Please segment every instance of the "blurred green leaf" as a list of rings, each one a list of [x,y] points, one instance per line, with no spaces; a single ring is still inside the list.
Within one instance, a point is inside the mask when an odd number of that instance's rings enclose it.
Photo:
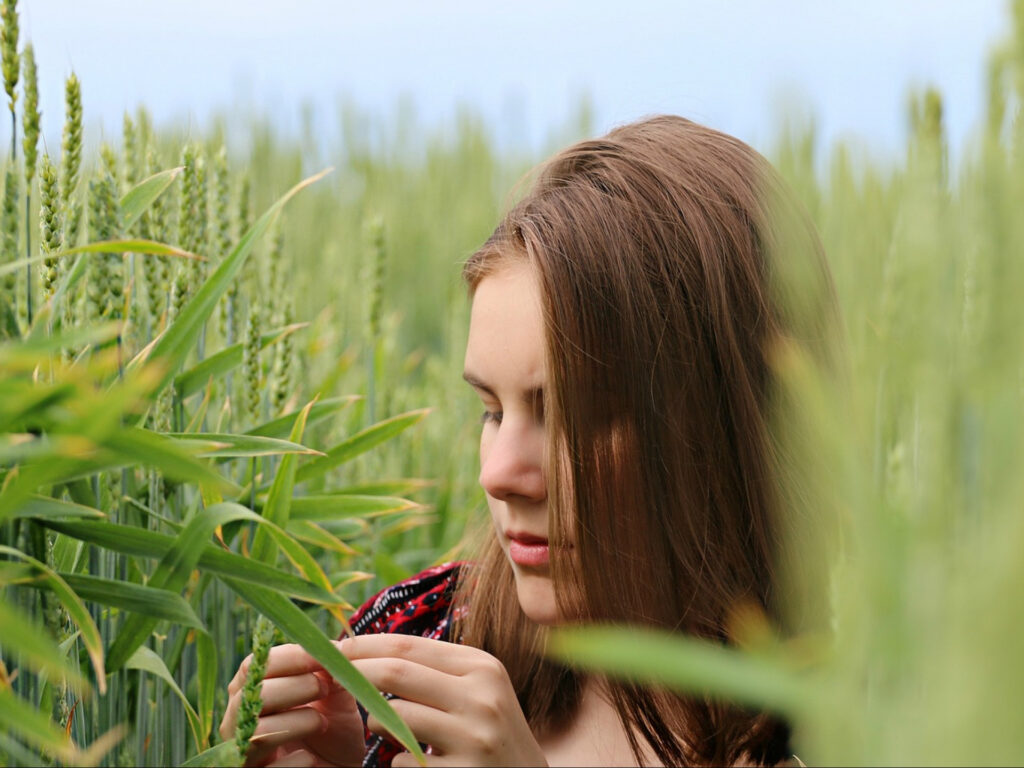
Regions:
[[[334,535],[344,539],[356,539],[367,534],[370,529],[369,525],[366,519],[362,518],[342,518],[336,519],[319,520],[317,524],[325,529]]]
[[[437,485],[436,481],[417,478],[402,478],[404,479],[371,481],[354,484],[333,489],[331,493],[337,495],[378,496],[403,497],[429,487],[433,487]]]
[[[39,756],[26,749],[22,744],[10,737],[8,733],[0,731],[0,754],[4,754],[4,757],[9,760],[8,765],[21,766],[31,766],[39,763]],[[17,732],[16,726],[11,732]]]
[[[182,768],[212,768],[219,766],[237,765],[240,761],[238,751],[234,740],[223,742],[193,756],[181,764]]]
[[[45,752],[51,752],[67,761],[73,761],[75,753],[71,740],[45,715],[33,705],[16,696],[12,690],[5,686],[0,686],[0,722],[5,723],[5,729],[10,729],[22,739]]]
[[[88,345],[98,345],[116,339],[122,328],[122,324],[107,322],[93,325],[62,329],[55,333],[30,337],[0,344],[0,365],[21,367],[41,365],[46,362],[47,357],[66,348],[81,348]],[[70,387],[70,382],[55,382],[56,386]]]
[[[82,505],[45,496],[35,495],[29,499],[14,511],[10,517],[15,518],[52,518],[56,519],[71,518],[106,518],[105,514],[99,510]]]
[[[743,705],[793,715],[804,714],[815,700],[810,682],[779,659],[751,655],[710,642],[644,627],[620,627],[592,626],[555,629],[549,638],[546,651],[551,657],[586,671],[598,672],[617,678],[649,684],[659,684],[687,694],[722,697]]]
[[[45,673],[54,679],[66,678],[69,684],[81,693],[88,689],[88,684],[76,667],[67,662],[64,655],[44,629],[36,626],[29,617],[0,599],[0,624],[3,628],[3,640],[5,653],[17,653],[28,666],[36,671]]]
[[[126,427],[110,436],[106,443],[125,457],[133,459],[133,463],[157,468],[165,477],[181,482],[193,482],[199,485],[207,485],[224,491],[230,488],[229,482],[197,457],[202,447],[197,446],[184,435],[171,436],[140,428]]]
[[[105,693],[106,687],[103,652],[103,646],[99,632],[91,616],[79,597],[57,573],[43,563],[16,549],[0,544],[0,553],[25,561],[34,567],[50,589],[65,607],[69,617],[78,628],[96,674],[97,683],[100,693]]]

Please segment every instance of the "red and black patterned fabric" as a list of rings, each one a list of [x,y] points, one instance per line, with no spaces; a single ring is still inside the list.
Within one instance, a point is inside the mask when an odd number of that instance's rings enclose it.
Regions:
[[[395,633],[414,635],[451,642],[452,603],[459,573],[467,564],[460,561],[440,565],[426,570],[409,579],[384,589],[365,602],[351,617],[350,625],[356,635],[366,634]],[[366,729],[366,752],[363,763],[364,768],[390,768],[393,757],[405,750],[394,741],[380,737]],[[365,725],[367,714],[360,706],[360,711]],[[385,698],[393,698],[390,694],[385,693]]]

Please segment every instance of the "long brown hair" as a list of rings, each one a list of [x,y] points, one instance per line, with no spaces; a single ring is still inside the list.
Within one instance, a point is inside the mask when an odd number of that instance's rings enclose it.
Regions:
[[[463,274],[471,293],[482,279],[507,259],[527,259],[540,280],[546,332],[545,418],[549,442],[546,472],[552,554],[572,540],[572,557],[552,557],[552,574],[562,615],[585,621],[643,624],[728,643],[728,618],[737,605],[754,603],[780,628],[792,617],[780,606],[778,561],[782,526],[779,452],[772,434],[772,348],[783,337],[824,350],[836,316],[830,280],[818,237],[767,161],[741,141],[679,117],[662,116],[618,128],[604,137],[570,146],[542,166],[525,197],[508,212],[486,243],[466,262]],[[748,760],[771,765],[788,757],[788,727],[780,719],[713,700],[616,683],[610,692],[638,760],[642,753],[637,733],[666,765]],[[578,706],[583,683],[579,674],[542,658],[543,631],[526,619],[518,605],[510,567],[493,534],[487,538],[460,603],[471,602],[457,629],[465,641],[490,651],[506,665],[534,731],[564,723]],[[801,302],[784,301],[786,266],[802,262]]]

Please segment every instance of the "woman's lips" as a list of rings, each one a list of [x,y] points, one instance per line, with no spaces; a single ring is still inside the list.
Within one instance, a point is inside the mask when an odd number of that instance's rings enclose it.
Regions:
[[[549,548],[547,539],[527,534],[509,533],[509,557],[515,564],[526,567],[540,567],[547,566],[549,562]]]

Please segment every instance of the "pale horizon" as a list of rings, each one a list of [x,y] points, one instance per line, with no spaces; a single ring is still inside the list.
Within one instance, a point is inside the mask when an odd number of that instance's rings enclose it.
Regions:
[[[986,55],[1009,30],[1009,10],[1004,0],[888,3],[881,0],[809,4],[786,0],[770,4],[741,0],[709,4],[648,0],[627,5],[612,2],[556,3],[528,0],[514,5],[488,6],[461,0],[440,0],[430,5],[387,0],[370,7],[306,0],[287,6],[262,0],[246,4],[177,0],[166,2],[21,0],[21,41],[32,40],[39,65],[44,134],[53,142],[63,119],[63,80],[73,69],[81,80],[87,127],[95,141],[97,126],[116,141],[123,114],[144,103],[158,124],[207,125],[217,111],[265,113],[285,132],[298,132],[304,106],[311,110],[317,141],[329,143],[337,129],[338,104],[343,98],[386,120],[403,98],[426,127],[452,124],[458,108],[467,106],[482,116],[501,146],[539,150],[568,119],[583,93],[592,99],[597,132],[651,113],[674,112],[733,134],[763,149],[773,139],[783,118],[812,114],[823,145],[849,138],[876,154],[898,154],[906,133],[906,99],[911,88],[935,85],[943,94],[950,142],[956,154],[982,117]]]

